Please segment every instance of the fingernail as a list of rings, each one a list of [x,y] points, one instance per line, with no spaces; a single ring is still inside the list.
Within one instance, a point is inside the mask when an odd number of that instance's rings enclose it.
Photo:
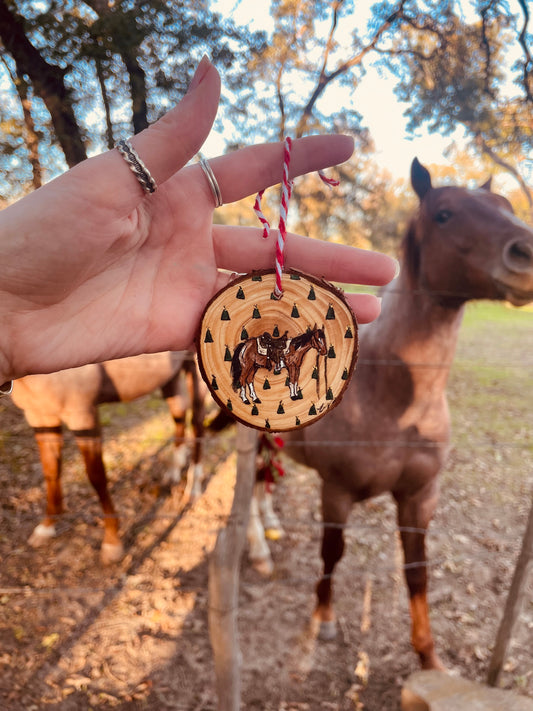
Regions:
[[[208,71],[211,65],[209,58],[204,54],[197,68],[189,86],[187,92],[188,93],[198,87],[204,78]]]
[[[393,278],[397,278],[399,275],[401,270],[400,263],[398,260],[394,259],[395,265],[395,273]]]

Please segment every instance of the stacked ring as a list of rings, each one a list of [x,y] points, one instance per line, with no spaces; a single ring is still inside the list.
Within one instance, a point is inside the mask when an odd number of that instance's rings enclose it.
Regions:
[[[157,188],[157,184],[146,166],[128,140],[122,139],[115,145],[139,182],[143,190],[147,193],[153,193]]]
[[[220,187],[219,186],[213,171],[208,161],[200,155],[199,158],[199,163],[207,179],[212,192],[215,202],[215,207],[221,207],[223,203]]]

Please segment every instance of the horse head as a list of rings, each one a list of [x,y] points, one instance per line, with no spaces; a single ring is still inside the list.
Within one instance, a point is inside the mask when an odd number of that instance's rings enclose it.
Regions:
[[[313,347],[317,350],[319,355],[326,355],[328,351],[327,350],[327,346],[324,328],[318,328],[316,323],[312,331],[312,343]]]
[[[533,228],[517,218],[508,200],[502,196],[492,192],[489,181],[476,190],[455,186],[433,187],[429,171],[415,158],[411,167],[411,184],[420,201],[419,211],[410,224],[404,243],[404,267],[414,288],[420,288],[433,293],[437,299],[445,305],[456,305],[470,299],[504,299],[519,307],[533,300]]]

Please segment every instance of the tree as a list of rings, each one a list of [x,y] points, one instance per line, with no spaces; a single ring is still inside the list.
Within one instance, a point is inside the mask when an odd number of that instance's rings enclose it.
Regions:
[[[10,182],[0,183],[0,193],[11,197],[27,185],[31,166],[27,158],[38,156],[48,175],[83,160],[88,152],[113,146],[117,138],[142,130],[182,96],[194,69],[205,50],[225,72],[229,86],[235,86],[242,74],[241,60],[246,61],[263,41],[261,33],[249,35],[208,10],[207,2],[160,0],[90,0],[64,3],[53,0],[43,9],[43,3],[19,0],[0,0],[0,57],[19,102],[4,102],[2,119],[9,132],[4,140],[0,156],[6,175],[11,173]],[[34,123],[33,145],[30,141],[28,118]],[[19,182],[13,182],[14,165]]]
[[[264,51],[250,62],[250,71],[256,78],[253,91],[247,98],[247,103],[253,102],[262,120],[263,137],[279,138],[287,134],[295,136],[335,129],[354,134],[359,150],[369,146],[353,97],[358,84],[364,79],[365,64],[379,60],[382,71],[394,72],[398,80],[398,96],[405,102],[412,132],[425,123],[432,130],[449,135],[459,124],[468,130],[475,153],[514,175],[531,203],[532,162],[533,122],[531,116],[532,59],[529,49],[531,38],[527,0],[516,0],[513,15],[506,0],[479,0],[472,8],[471,18],[465,20],[464,3],[451,0],[402,0],[380,2],[373,7],[366,24],[360,22],[360,6],[348,0],[273,0],[271,6],[276,28]],[[321,191],[323,208],[332,216],[339,206]],[[244,137],[259,129],[246,116],[246,127],[239,125],[237,131]],[[504,73],[506,54],[514,53],[515,59],[509,71]],[[293,194],[303,209],[302,180]],[[510,81],[514,77],[516,93],[510,93]],[[367,188],[376,190],[370,178]],[[315,221],[319,218],[315,209],[311,210]],[[265,115],[273,117],[267,124]]]
[[[427,123],[431,129],[449,135],[459,124],[466,129],[477,154],[486,157],[496,166],[510,173],[518,182],[533,212],[533,99],[532,94],[533,64],[529,50],[531,35],[528,29],[529,14],[525,0],[518,0],[512,13],[506,1],[488,0],[477,4],[477,17],[468,24],[453,10],[459,8],[457,3],[448,3],[441,14],[430,17],[408,12],[407,3],[400,17],[407,30],[394,39],[384,61],[395,69],[399,78],[397,94],[406,103],[412,131]],[[503,70],[506,65],[506,53],[511,53],[516,57],[507,75]]]

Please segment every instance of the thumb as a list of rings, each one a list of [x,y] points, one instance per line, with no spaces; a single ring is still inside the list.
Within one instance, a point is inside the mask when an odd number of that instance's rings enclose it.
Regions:
[[[217,111],[220,94],[220,75],[205,55],[197,68],[188,90],[182,100],[156,122],[129,140],[131,144],[159,186],[180,169],[198,152],[210,132]],[[72,170],[85,172],[84,176],[92,181],[93,195],[105,202],[111,201],[117,210],[131,211],[145,195],[139,183],[118,150],[114,149],[80,164]]]
[[[158,184],[162,183],[182,167],[198,152],[211,130],[217,111],[220,94],[220,75],[205,55],[197,69],[187,93],[177,106],[171,110],[155,123],[130,140],[130,142],[147,166]]]

